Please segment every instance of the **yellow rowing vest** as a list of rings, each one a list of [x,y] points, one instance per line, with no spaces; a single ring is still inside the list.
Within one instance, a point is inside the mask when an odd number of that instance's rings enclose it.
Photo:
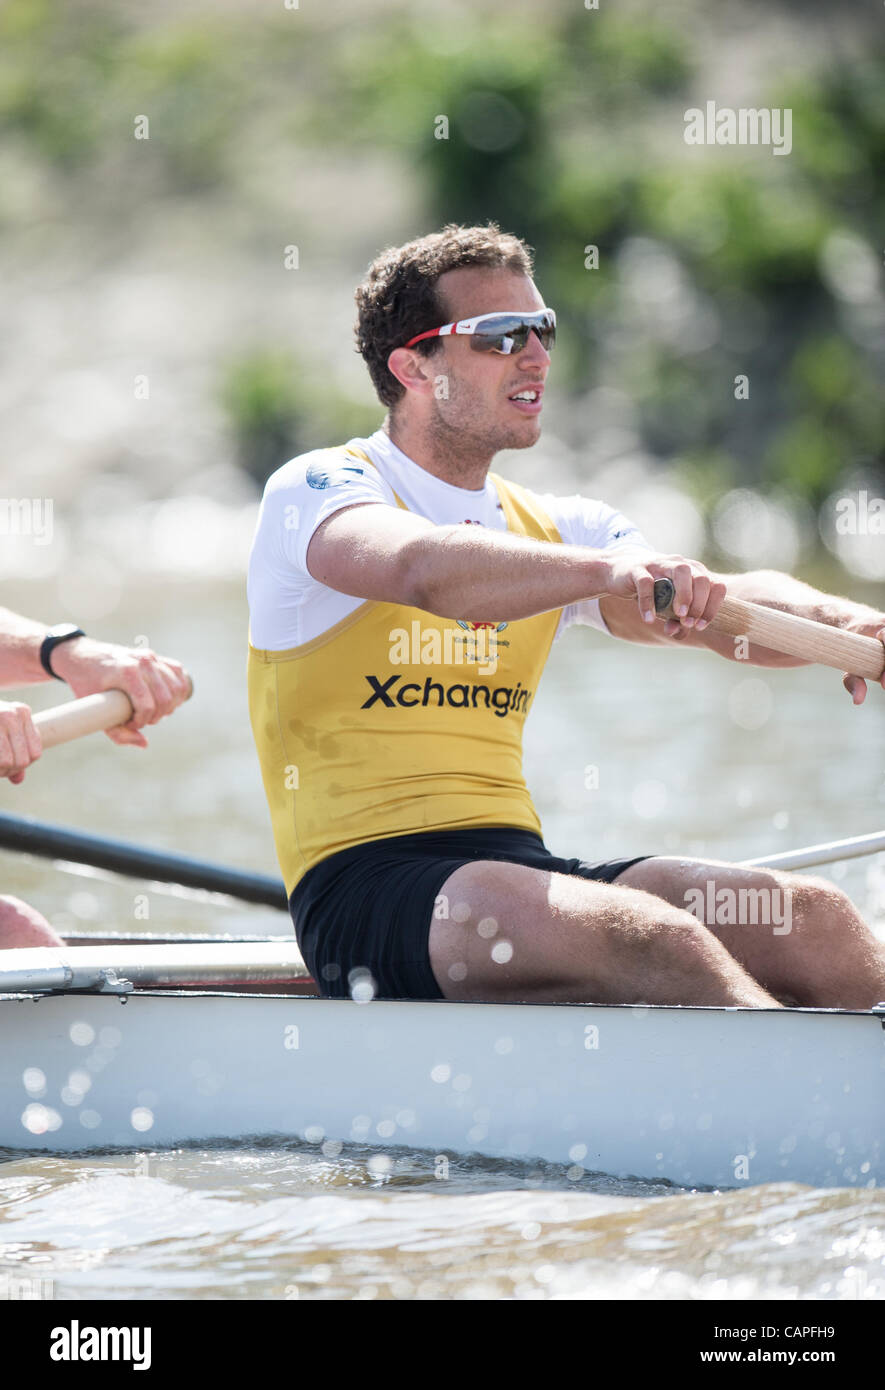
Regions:
[[[368,601],[320,636],[293,649],[266,652],[249,645],[248,674],[250,716],[271,816],[276,848],[288,895],[310,867],[340,850],[367,841],[406,834],[485,826],[512,826],[540,831],[540,823],[522,774],[522,732],[558,625],[561,608],[518,621],[481,624],[443,618],[406,605]],[[550,519],[524,489],[491,474],[511,533],[561,544],[561,537]],[[363,452],[348,445],[347,452],[374,464]]]

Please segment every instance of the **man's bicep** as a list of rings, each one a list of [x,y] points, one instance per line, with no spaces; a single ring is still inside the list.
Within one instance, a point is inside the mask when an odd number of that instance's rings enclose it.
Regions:
[[[405,510],[382,503],[356,503],[351,506],[337,510],[319,525],[310,540],[307,551],[307,570],[316,581],[340,592],[361,598],[415,605],[418,579],[414,558],[417,543],[436,527],[430,521]]]

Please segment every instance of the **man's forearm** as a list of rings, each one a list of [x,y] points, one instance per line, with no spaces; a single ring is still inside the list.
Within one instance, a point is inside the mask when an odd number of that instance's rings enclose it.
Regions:
[[[457,525],[433,528],[412,545],[408,561],[414,578],[414,605],[440,616],[475,620],[514,621],[604,593],[610,570],[603,551],[583,547],[552,543],[476,527]]]
[[[839,627],[846,626],[860,618],[866,617],[873,621],[880,615],[873,609],[852,600],[826,594],[785,573],[764,570],[732,575],[719,576],[726,582],[729,595],[750,602],[792,613],[811,620]]]
[[[41,683],[50,679],[40,663],[40,647],[49,630],[47,625],[33,621],[0,607],[0,689]]]

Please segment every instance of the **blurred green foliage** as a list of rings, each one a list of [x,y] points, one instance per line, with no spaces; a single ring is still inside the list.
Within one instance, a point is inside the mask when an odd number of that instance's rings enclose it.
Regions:
[[[332,388],[322,370],[302,362],[286,349],[267,349],[259,346],[239,352],[223,364],[219,382],[219,399],[231,426],[240,465],[260,484],[285,461],[301,453],[370,434],[378,425],[378,411],[371,406],[354,401]]]
[[[384,154],[421,197],[421,224],[391,231],[403,240],[450,220],[495,221],[535,246],[538,283],[562,321],[555,380],[576,402],[601,383],[631,397],[648,451],[676,462],[701,499],[729,477],[764,486],[787,484],[817,502],[861,462],[868,471],[883,466],[881,235],[885,220],[885,71],[873,52],[849,58],[822,43],[816,64],[775,79],[746,104],[792,109],[792,153],[684,146],[683,112],[711,96],[704,46],[708,9],[699,4],[695,27],[685,4],[672,19],[655,7],[588,10],[566,0],[532,5],[353,7],[335,23],[318,9],[268,14],[253,6],[196,12],[90,0],[59,7],[46,0],[9,0],[0,12],[0,117],[6,141],[60,179],[70,175],[135,209],[146,196],[233,194],[256,149],[272,144],[301,161],[335,165],[336,152]],[[379,414],[343,398],[327,385],[329,364],[313,364],[310,378],[281,344],[219,360],[221,392],[244,463],[256,478],[296,451],[372,427]],[[150,114],[152,139],[137,174],[125,160],[134,115]],[[866,292],[839,281],[852,256],[877,265]],[[563,433],[580,445],[587,421],[565,401]],[[360,242],[358,209],[353,210],[355,258],[364,264],[377,248]],[[781,1],[772,5],[785,24],[802,25],[802,12]],[[599,269],[585,268],[585,246],[599,247]],[[735,399],[734,380],[749,377],[749,399]]]
[[[535,245],[538,282],[563,323],[555,375],[578,396],[598,382],[626,391],[638,407],[643,442],[655,454],[693,459],[688,473],[696,478],[706,455],[712,475],[767,485],[787,484],[818,502],[860,461],[868,469],[882,466],[885,425],[881,387],[882,334],[859,340],[822,261],[831,235],[849,233],[877,259],[885,206],[885,69],[870,57],[847,64],[822,51],[817,75],[779,85],[750,103],[792,109],[792,154],[777,157],[768,149],[680,148],[684,112],[704,89],[689,33],[643,14],[581,13],[564,6],[542,14],[530,41],[473,17],[469,41],[443,63],[433,60],[434,36],[404,25],[377,63],[362,63],[356,47],[342,55],[340,72],[347,85],[345,137],[370,143],[394,129],[424,187],[428,228],[447,220],[495,220]],[[643,332],[644,294],[653,276],[676,276],[686,321],[680,333],[654,322]],[[622,253],[632,245],[662,252],[632,292]],[[599,270],[585,269],[584,247],[599,247]],[[435,120],[443,112],[449,119],[448,139],[436,139]],[[735,399],[735,378],[749,377],[749,398]]]

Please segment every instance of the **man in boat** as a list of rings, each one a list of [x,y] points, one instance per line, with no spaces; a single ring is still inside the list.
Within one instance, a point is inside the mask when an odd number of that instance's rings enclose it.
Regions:
[[[379,255],[357,292],[357,342],[387,416],[375,435],[294,458],[269,478],[250,561],[250,712],[280,860],[300,948],[324,995],[506,1001],[628,1003],[869,1008],[885,996],[884,949],[839,888],[824,880],[683,857],[651,856],[600,862],[558,858],[547,849],[521,770],[521,732],[553,640],[577,622],[651,646],[682,642],[735,660],[736,643],[709,628],[726,593],[884,640],[885,615],[774,572],[721,576],[688,557],[657,552],[628,519],[600,500],[539,494],[489,472],[495,452],[536,443],[556,323],[534,283],[530,250],[496,227],[450,227]],[[711,882],[744,901],[789,903],[789,926],[723,922],[702,909]],[[675,585],[674,620],[655,618],[652,584],[663,577]],[[739,655],[765,668],[804,664],[753,646]],[[844,681],[856,705],[866,698],[865,681],[849,674]]]
[[[66,682],[77,698],[116,688],[124,690],[133,704],[133,717],[128,723],[108,731],[108,737],[120,745],[147,747],[147,741],[141,729],[171,713],[187,696],[189,686],[181,664],[145,648],[129,648],[94,640],[70,622],[50,628],[0,607],[0,688],[34,685],[54,678]],[[0,700],[0,776],[20,785],[27,770],[41,755],[41,740],[27,703]],[[19,898],[0,895],[0,948],[63,945],[63,941],[42,914]]]

